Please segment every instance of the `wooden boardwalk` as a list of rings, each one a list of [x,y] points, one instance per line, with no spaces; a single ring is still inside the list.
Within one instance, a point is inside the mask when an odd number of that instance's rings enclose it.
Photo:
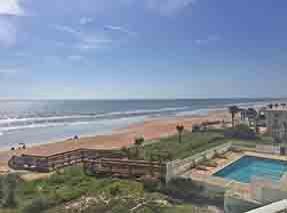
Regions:
[[[140,178],[145,176],[146,177],[152,177],[164,181],[166,173],[166,163],[137,160],[116,159],[112,158],[101,158],[91,162],[87,162],[85,165],[89,170],[96,174],[101,175],[101,174],[106,176],[107,175],[123,177],[129,177]]]
[[[111,150],[78,149],[71,151],[53,155],[47,157],[32,155],[13,156],[9,161],[8,166],[16,170],[26,170],[38,172],[51,172],[55,170],[70,166],[79,165],[83,165],[84,168],[96,174],[100,175],[113,176],[133,178],[138,178],[142,177],[147,176],[162,180],[165,179],[166,169],[166,164],[161,162],[155,162],[140,160],[127,160],[123,154],[119,151]]]

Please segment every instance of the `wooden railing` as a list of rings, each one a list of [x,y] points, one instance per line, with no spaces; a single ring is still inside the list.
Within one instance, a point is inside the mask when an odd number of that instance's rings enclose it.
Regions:
[[[85,164],[86,168],[96,174],[101,175],[101,174],[106,176],[107,175],[125,177],[131,177],[140,178],[144,176],[151,177],[162,180],[164,180],[166,175],[166,163],[137,160],[113,159],[115,158],[101,158],[96,160],[87,162]]]
[[[68,166],[84,163],[87,161],[93,160],[104,157],[121,158],[124,156],[118,151],[104,150],[80,149],[71,151],[44,157],[45,156],[29,155],[14,156],[9,160],[8,165],[12,168],[18,170],[26,170],[42,172],[49,172],[61,168]]]
[[[10,159],[8,163],[10,167],[16,170],[26,170],[40,172],[50,172],[62,168],[75,165],[83,165],[85,169],[86,169],[96,174],[126,177],[131,177],[136,178],[145,176],[149,176],[154,177],[161,180],[164,180],[166,172],[166,165],[165,163],[140,160],[130,160],[124,159],[124,157],[119,151],[103,150],[77,149],[72,151],[49,156],[47,157],[31,155],[14,156]]]

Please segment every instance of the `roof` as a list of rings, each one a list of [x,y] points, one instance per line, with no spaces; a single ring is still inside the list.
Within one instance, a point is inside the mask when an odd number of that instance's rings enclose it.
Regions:
[[[267,111],[274,112],[272,111],[277,112],[285,112],[286,111],[287,113],[287,107],[277,106],[279,107],[267,108],[264,110],[266,111],[269,112]]]

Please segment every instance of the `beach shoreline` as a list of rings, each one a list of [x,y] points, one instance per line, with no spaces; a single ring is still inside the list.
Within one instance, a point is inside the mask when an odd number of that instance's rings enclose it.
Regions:
[[[19,155],[23,154],[32,155],[48,156],[74,150],[79,148],[109,150],[118,149],[132,145],[135,137],[142,136],[147,140],[155,140],[163,137],[167,137],[176,134],[176,124],[183,124],[186,130],[191,130],[194,124],[199,124],[203,122],[222,121],[230,121],[230,116],[226,108],[225,110],[218,110],[210,111],[205,115],[200,115],[182,116],[171,118],[161,118],[148,120],[143,122],[135,123],[124,128],[114,130],[111,134],[105,135],[99,135],[91,137],[85,137],[77,139],[69,139],[67,140],[29,146],[25,149],[7,150],[0,150],[0,172],[9,171],[7,163],[13,155]]]

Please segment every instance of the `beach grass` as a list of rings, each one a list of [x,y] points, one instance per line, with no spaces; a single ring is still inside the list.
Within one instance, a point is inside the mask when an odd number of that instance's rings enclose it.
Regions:
[[[147,199],[152,205],[156,205],[157,211],[156,212],[166,213],[173,212],[179,213],[184,212],[197,212],[191,204],[177,206],[175,205],[162,207],[153,201],[158,200],[165,200],[167,195],[157,192],[151,192],[145,188],[145,184],[140,182],[129,180],[106,178],[98,178],[94,176],[90,176],[85,173],[81,167],[71,167],[54,174],[48,178],[43,180],[35,180],[27,182],[19,182],[17,188],[17,198],[18,204],[16,208],[11,210],[0,208],[0,213],[66,213],[65,209],[65,205],[79,202],[80,199],[84,197],[105,197],[105,199],[111,201],[110,210],[102,212],[109,212],[113,213],[126,212],[132,206],[136,206],[138,202],[142,202],[143,199]],[[155,213],[152,209],[156,208],[150,206],[146,209],[138,212]],[[99,212],[94,210],[90,212]],[[88,213],[89,211],[84,211]]]
[[[145,153],[145,159],[151,159],[153,155],[155,156],[161,153],[167,153],[174,159],[182,159],[205,150],[228,142],[228,139],[224,138],[223,131],[217,130],[210,130],[205,132],[196,132],[192,133],[188,131],[185,131],[182,136],[182,141],[179,143],[177,135],[161,139],[156,143],[149,144],[144,147]]]
[[[157,142],[149,143],[144,147],[145,153],[145,159],[149,160],[154,156],[160,155],[162,153],[168,153],[172,159],[182,159],[209,149],[225,143],[232,142],[238,145],[250,148],[255,148],[257,144],[272,144],[273,142],[272,137],[258,135],[255,139],[247,140],[249,139],[228,138],[224,136],[224,130],[216,129],[211,129],[204,132],[194,132],[184,131],[181,143],[179,143],[177,135],[176,135],[158,140]]]
[[[37,203],[33,205],[45,206],[42,208],[53,208],[57,206],[60,206],[65,203],[76,200],[83,196],[95,196],[100,194],[104,194],[111,198],[116,193],[124,196],[141,197],[144,193],[144,187],[142,183],[130,180],[123,180],[108,178],[101,178],[101,179],[88,175],[84,172],[82,167],[71,167],[63,170],[50,176],[49,178],[41,180],[28,181],[18,181],[16,194],[17,208],[13,209],[0,209],[0,213],[12,213],[25,212],[24,209],[32,206],[32,202]],[[45,202],[40,204],[36,202],[41,198]]]

